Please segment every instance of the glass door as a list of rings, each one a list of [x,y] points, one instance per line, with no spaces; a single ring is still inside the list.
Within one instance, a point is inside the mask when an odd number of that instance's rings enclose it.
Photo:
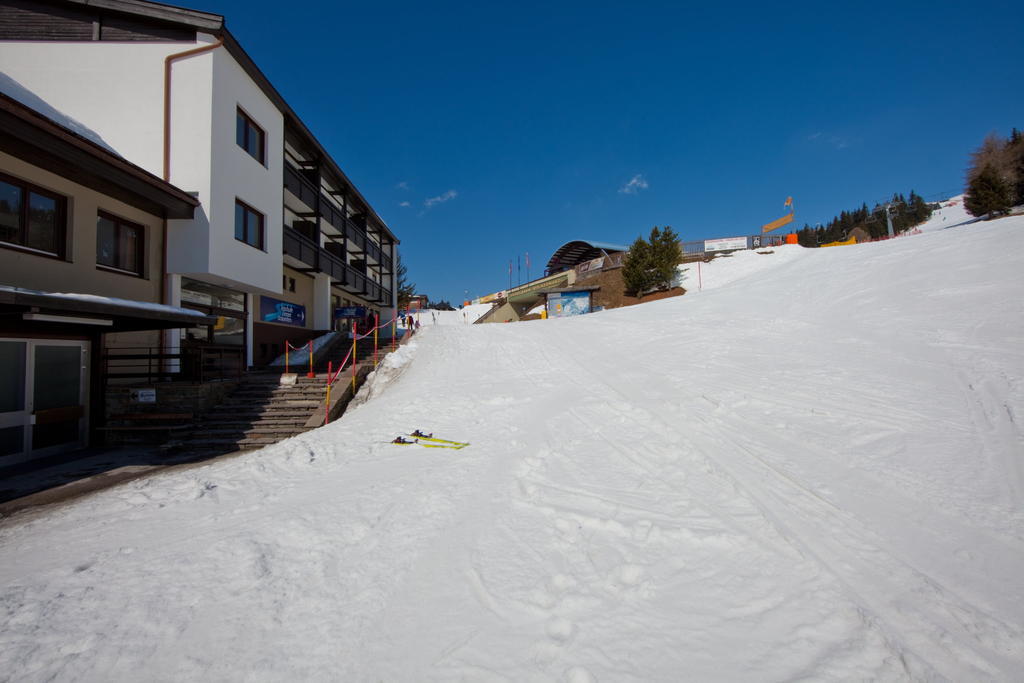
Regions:
[[[19,460],[28,450],[30,415],[26,399],[27,357],[28,341],[0,340],[0,466]]]
[[[87,420],[89,343],[85,341],[43,340],[0,340],[0,466],[84,447],[87,439]]]

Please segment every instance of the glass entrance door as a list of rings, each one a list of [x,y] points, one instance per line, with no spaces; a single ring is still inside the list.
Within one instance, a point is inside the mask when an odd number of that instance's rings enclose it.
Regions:
[[[89,343],[84,341],[0,339],[0,466],[83,447],[86,443],[87,421]]]

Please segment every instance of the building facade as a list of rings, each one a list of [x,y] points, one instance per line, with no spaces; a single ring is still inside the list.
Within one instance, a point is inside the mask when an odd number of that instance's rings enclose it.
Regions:
[[[43,2],[1,0],[0,5],[0,65],[13,86],[24,90],[87,128],[116,153],[196,197],[200,203],[193,218],[168,220],[164,303],[196,310],[217,319],[216,324],[167,332],[166,348],[194,345],[241,346],[248,365],[264,365],[282,352],[284,342],[300,343],[337,326],[334,309],[347,305],[363,306],[387,320],[394,315],[396,237],[228,31],[219,15],[137,0],[108,0],[99,4],[70,0]]]

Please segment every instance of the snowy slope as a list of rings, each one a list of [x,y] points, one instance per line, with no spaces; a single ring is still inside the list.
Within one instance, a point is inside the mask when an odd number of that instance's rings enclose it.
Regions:
[[[967,212],[963,204],[964,195],[959,195],[938,203],[940,207],[934,211],[928,220],[917,228],[925,232],[950,228],[977,221],[978,219]]]
[[[746,273],[700,293],[580,317],[504,325],[427,326],[378,369],[359,404],[337,423],[247,456],[172,472],[111,490],[63,507],[14,517],[0,524],[0,670],[12,680],[513,680],[518,681],[1015,680],[1024,668],[1024,252],[1018,246],[1024,218],[1011,218],[852,247],[808,251],[795,247],[714,262]],[[461,452],[390,444],[394,435],[418,427],[473,443]]]
[[[460,308],[454,311],[444,311],[429,309],[420,310],[418,316],[421,326],[432,325],[463,325],[472,324],[492,308],[492,304],[472,304]]]

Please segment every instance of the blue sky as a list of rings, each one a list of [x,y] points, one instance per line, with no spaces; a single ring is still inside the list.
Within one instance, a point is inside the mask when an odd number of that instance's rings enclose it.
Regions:
[[[255,4],[236,0],[179,4],[224,15],[230,30],[401,240],[401,254],[420,293],[455,303],[508,286],[508,262],[529,252],[535,277],[558,246],[573,238],[627,244],[656,225],[670,225],[686,240],[757,233],[760,225],[782,215],[786,196],[794,196],[797,224],[825,222],[838,212],[913,189],[927,198],[960,193],[968,155],[988,133],[1024,129],[1024,43],[1019,32],[1018,3],[855,3],[791,5],[760,3],[691,7],[679,2],[435,3],[396,2]]]

